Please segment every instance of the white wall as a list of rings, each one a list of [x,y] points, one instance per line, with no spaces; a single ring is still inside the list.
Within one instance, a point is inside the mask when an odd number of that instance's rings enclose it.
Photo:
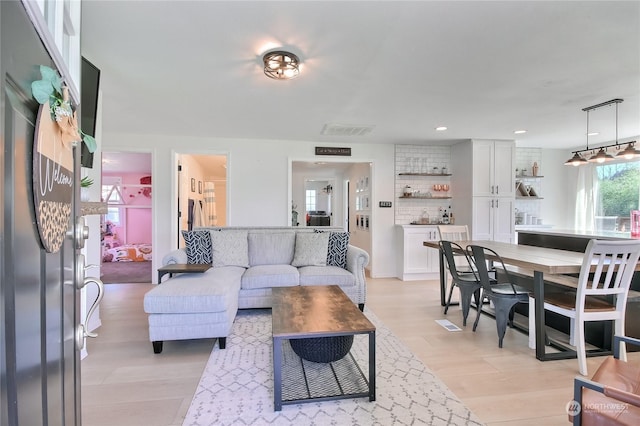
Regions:
[[[181,138],[179,148],[174,136],[110,134],[103,137],[103,150],[148,150],[153,152],[154,234],[154,269],[159,268],[161,256],[177,246],[176,197],[177,152],[197,152],[202,148],[228,154],[228,169],[227,226],[289,226],[292,195],[301,215],[298,221],[303,222],[304,201],[299,194],[303,193],[304,177],[289,170],[292,161],[316,161],[323,160],[359,163],[371,163],[371,228],[367,234],[352,226],[353,242],[367,250],[371,256],[369,272],[372,277],[396,277],[395,258],[394,208],[379,208],[379,201],[397,202],[395,191],[395,145],[340,143],[333,146],[352,147],[352,157],[344,158],[314,156],[314,148],[320,143],[305,141],[293,141]],[[544,177],[544,199],[541,205],[542,217],[556,228],[571,228],[573,225],[576,169],[562,165],[570,155],[570,151],[542,149],[541,173]],[[356,178],[364,172],[359,169],[350,170],[343,178],[351,178],[351,189],[355,191]],[[340,191],[342,185],[337,183],[333,189]],[[335,195],[336,204],[342,198]],[[323,147],[333,145],[323,142]]]
[[[177,152],[197,151],[201,147],[228,153],[228,207],[227,226],[289,226],[291,206],[291,183],[289,179],[289,165],[292,158],[298,161],[317,161],[328,158],[314,155],[316,145],[352,147],[352,154],[348,162],[372,162],[372,247],[370,253],[372,259],[370,273],[373,277],[395,277],[394,226],[393,209],[377,208],[379,200],[394,201],[394,146],[375,144],[334,144],[299,141],[216,139],[181,137],[178,145],[176,136],[156,135],[114,134],[103,135],[104,150],[148,149],[153,151],[154,235],[154,270],[159,267],[162,256],[177,246],[176,194]]]
[[[558,229],[569,229],[573,228],[576,187],[576,182],[574,174],[577,175],[574,167],[565,166],[564,163],[572,154],[568,151],[557,149],[542,149],[542,161],[545,167],[542,174],[545,176],[543,184],[544,186],[544,200],[542,200],[542,210],[541,214],[545,219],[546,222],[551,224]]]

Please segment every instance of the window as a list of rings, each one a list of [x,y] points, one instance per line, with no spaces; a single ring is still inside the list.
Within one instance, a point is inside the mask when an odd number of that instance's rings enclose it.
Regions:
[[[109,235],[111,230],[106,229],[108,224],[111,227],[124,227],[125,223],[124,223],[126,215],[123,208],[118,206],[125,204],[123,199],[121,190],[122,186],[122,177],[104,176],[103,178],[101,190],[101,199],[106,202],[108,205],[107,213],[104,218],[104,229]]]
[[[316,209],[317,191],[315,190],[306,190],[306,211],[315,211]]]
[[[119,177],[105,177],[103,178],[103,182],[101,190],[101,199],[109,204],[123,204],[124,202],[122,195],[121,189],[122,179]]]
[[[116,207],[108,207],[108,212],[105,216],[105,222],[110,222],[114,225],[116,226],[120,226],[121,225],[120,212],[120,208]]]
[[[638,209],[640,205],[640,160],[630,162],[624,162],[604,164],[596,167],[598,182],[598,194],[596,204],[595,229],[602,231],[619,231],[630,232],[630,211]]]

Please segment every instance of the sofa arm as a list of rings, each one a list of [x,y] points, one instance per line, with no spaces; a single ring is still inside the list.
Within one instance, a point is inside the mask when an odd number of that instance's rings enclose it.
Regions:
[[[354,275],[359,295],[358,294],[359,303],[364,303],[366,298],[366,290],[365,267],[369,262],[369,254],[363,249],[350,245],[348,245],[347,254],[347,262],[346,269]]]
[[[188,262],[186,251],[183,247],[180,249],[174,250],[170,252],[162,258],[162,267],[170,264],[187,264]]]

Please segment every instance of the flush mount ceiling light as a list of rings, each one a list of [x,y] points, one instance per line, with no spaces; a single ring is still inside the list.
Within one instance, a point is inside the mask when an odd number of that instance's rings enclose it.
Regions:
[[[285,80],[292,79],[298,76],[300,71],[300,62],[298,57],[292,53],[284,51],[273,51],[265,54],[263,58],[265,75],[273,79],[280,80]]]
[[[446,126],[439,126],[434,129],[437,131],[444,131],[448,129]]]
[[[525,129],[521,130],[516,130],[512,133],[517,134],[523,134],[527,132],[527,130],[523,130]]]
[[[588,107],[581,109],[587,113],[586,146],[584,150],[573,151],[574,153],[573,157],[572,157],[563,164],[577,166],[590,162],[603,163],[616,159],[612,155],[607,153],[607,149],[613,147],[619,150],[618,137],[618,104],[623,102],[623,99],[612,99],[612,100]],[[599,147],[598,151],[595,155],[594,152],[595,148],[590,149],[588,145],[589,136],[594,134],[589,132],[589,112],[598,108],[614,104],[615,104],[616,110],[616,118],[615,129],[616,135],[615,144]],[[588,153],[594,154],[587,160],[582,157],[581,153]],[[631,149],[635,150],[631,142],[627,149],[630,149],[627,154],[632,155]],[[623,152],[627,151],[626,148]],[[622,154],[621,152],[618,156]]]

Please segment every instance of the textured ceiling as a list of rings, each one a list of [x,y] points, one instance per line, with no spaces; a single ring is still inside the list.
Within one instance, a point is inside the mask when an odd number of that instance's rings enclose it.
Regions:
[[[640,2],[582,1],[527,2],[349,1],[337,2],[105,1],[83,1],[82,54],[102,70],[103,133],[156,134],[347,143],[378,143],[445,144],[468,138],[516,139],[519,146],[568,148],[584,146],[586,118],[582,108],[615,98],[625,99],[619,108],[619,140],[640,136]],[[304,66],[299,78],[289,81],[276,81],[265,77],[260,66],[263,52],[283,46],[299,56]],[[591,130],[602,133],[590,139],[591,146],[615,139],[615,108],[606,106],[591,113]],[[326,123],[374,127],[365,136],[328,136],[320,134]],[[526,135],[513,135],[517,129],[527,129]],[[450,128],[444,132],[434,131],[441,124]]]

